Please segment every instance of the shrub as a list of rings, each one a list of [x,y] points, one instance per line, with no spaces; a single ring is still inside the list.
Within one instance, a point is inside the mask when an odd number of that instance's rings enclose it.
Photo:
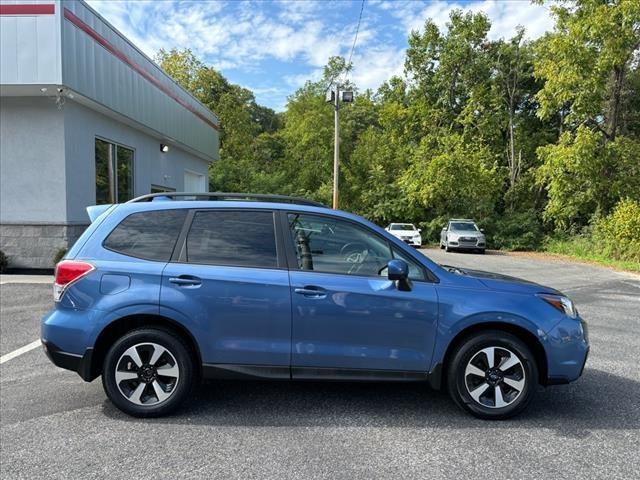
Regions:
[[[527,250],[535,250],[541,245],[543,237],[542,225],[534,212],[517,212],[515,213],[505,214],[492,222],[480,225],[485,229],[487,237],[487,244],[489,248],[501,249],[518,251]]]
[[[67,252],[67,248],[59,248],[61,249],[57,250],[53,257],[53,264],[55,265],[61,261],[63,259]]]
[[[611,214],[596,221],[594,228],[594,238],[598,247],[607,255],[614,259],[640,262],[640,202],[629,199],[622,199],[615,207]]]
[[[3,251],[0,251],[0,273],[4,273],[6,270],[8,266],[8,258]]]
[[[417,227],[421,229],[421,234],[424,245],[425,244],[439,243],[442,228],[447,226],[448,218],[446,217],[437,217],[429,221],[419,222]]]

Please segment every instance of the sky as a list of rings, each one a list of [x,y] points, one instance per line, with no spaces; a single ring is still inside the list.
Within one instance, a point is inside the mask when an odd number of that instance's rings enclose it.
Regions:
[[[361,0],[317,1],[308,0],[236,1],[120,0],[88,0],[89,4],[152,59],[160,48],[190,48],[198,58],[222,73],[228,79],[253,91],[258,103],[280,111],[284,109],[288,96],[308,80],[321,78],[323,67],[331,55],[341,55],[348,58],[351,51],[362,4]],[[460,0],[444,1],[392,0],[365,0],[357,42],[353,56],[353,69],[348,76],[359,89],[376,88],[393,75],[402,75],[408,35],[413,30],[420,30],[429,17],[444,30],[451,10],[457,8],[487,13],[492,23],[490,39],[510,38],[518,25],[525,26],[527,38],[535,39],[554,27],[548,7],[531,3],[527,0]]]

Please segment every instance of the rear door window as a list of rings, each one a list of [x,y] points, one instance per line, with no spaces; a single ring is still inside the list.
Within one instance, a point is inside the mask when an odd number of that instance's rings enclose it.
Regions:
[[[195,213],[186,241],[186,261],[189,263],[270,268],[278,268],[273,211],[240,211],[212,210],[210,211],[199,211]]]
[[[125,218],[109,235],[102,244],[105,248],[122,254],[138,258],[150,260],[168,262],[170,258],[183,225],[187,211],[183,209],[173,209],[171,210],[147,211],[134,213]]]

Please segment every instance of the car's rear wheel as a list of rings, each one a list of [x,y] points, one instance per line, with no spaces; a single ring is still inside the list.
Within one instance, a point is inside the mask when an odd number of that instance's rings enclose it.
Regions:
[[[525,343],[514,335],[497,330],[492,330],[471,336],[464,340],[453,354],[447,370],[447,385],[450,395],[458,406],[476,416],[485,419],[504,419],[516,415],[526,408],[534,396],[538,381],[538,371],[535,358]]]
[[[102,378],[104,390],[109,398],[117,408],[130,415],[140,417],[152,417],[165,415],[177,408],[189,395],[193,387],[197,373],[191,352],[181,338],[166,330],[145,328],[132,331],[116,341],[107,353],[103,366]]]

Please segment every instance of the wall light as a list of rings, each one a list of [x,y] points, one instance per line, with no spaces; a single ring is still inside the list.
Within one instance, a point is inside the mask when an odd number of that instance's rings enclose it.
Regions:
[[[165,144],[160,144],[160,151],[164,153],[167,153],[169,150],[169,146]]]

